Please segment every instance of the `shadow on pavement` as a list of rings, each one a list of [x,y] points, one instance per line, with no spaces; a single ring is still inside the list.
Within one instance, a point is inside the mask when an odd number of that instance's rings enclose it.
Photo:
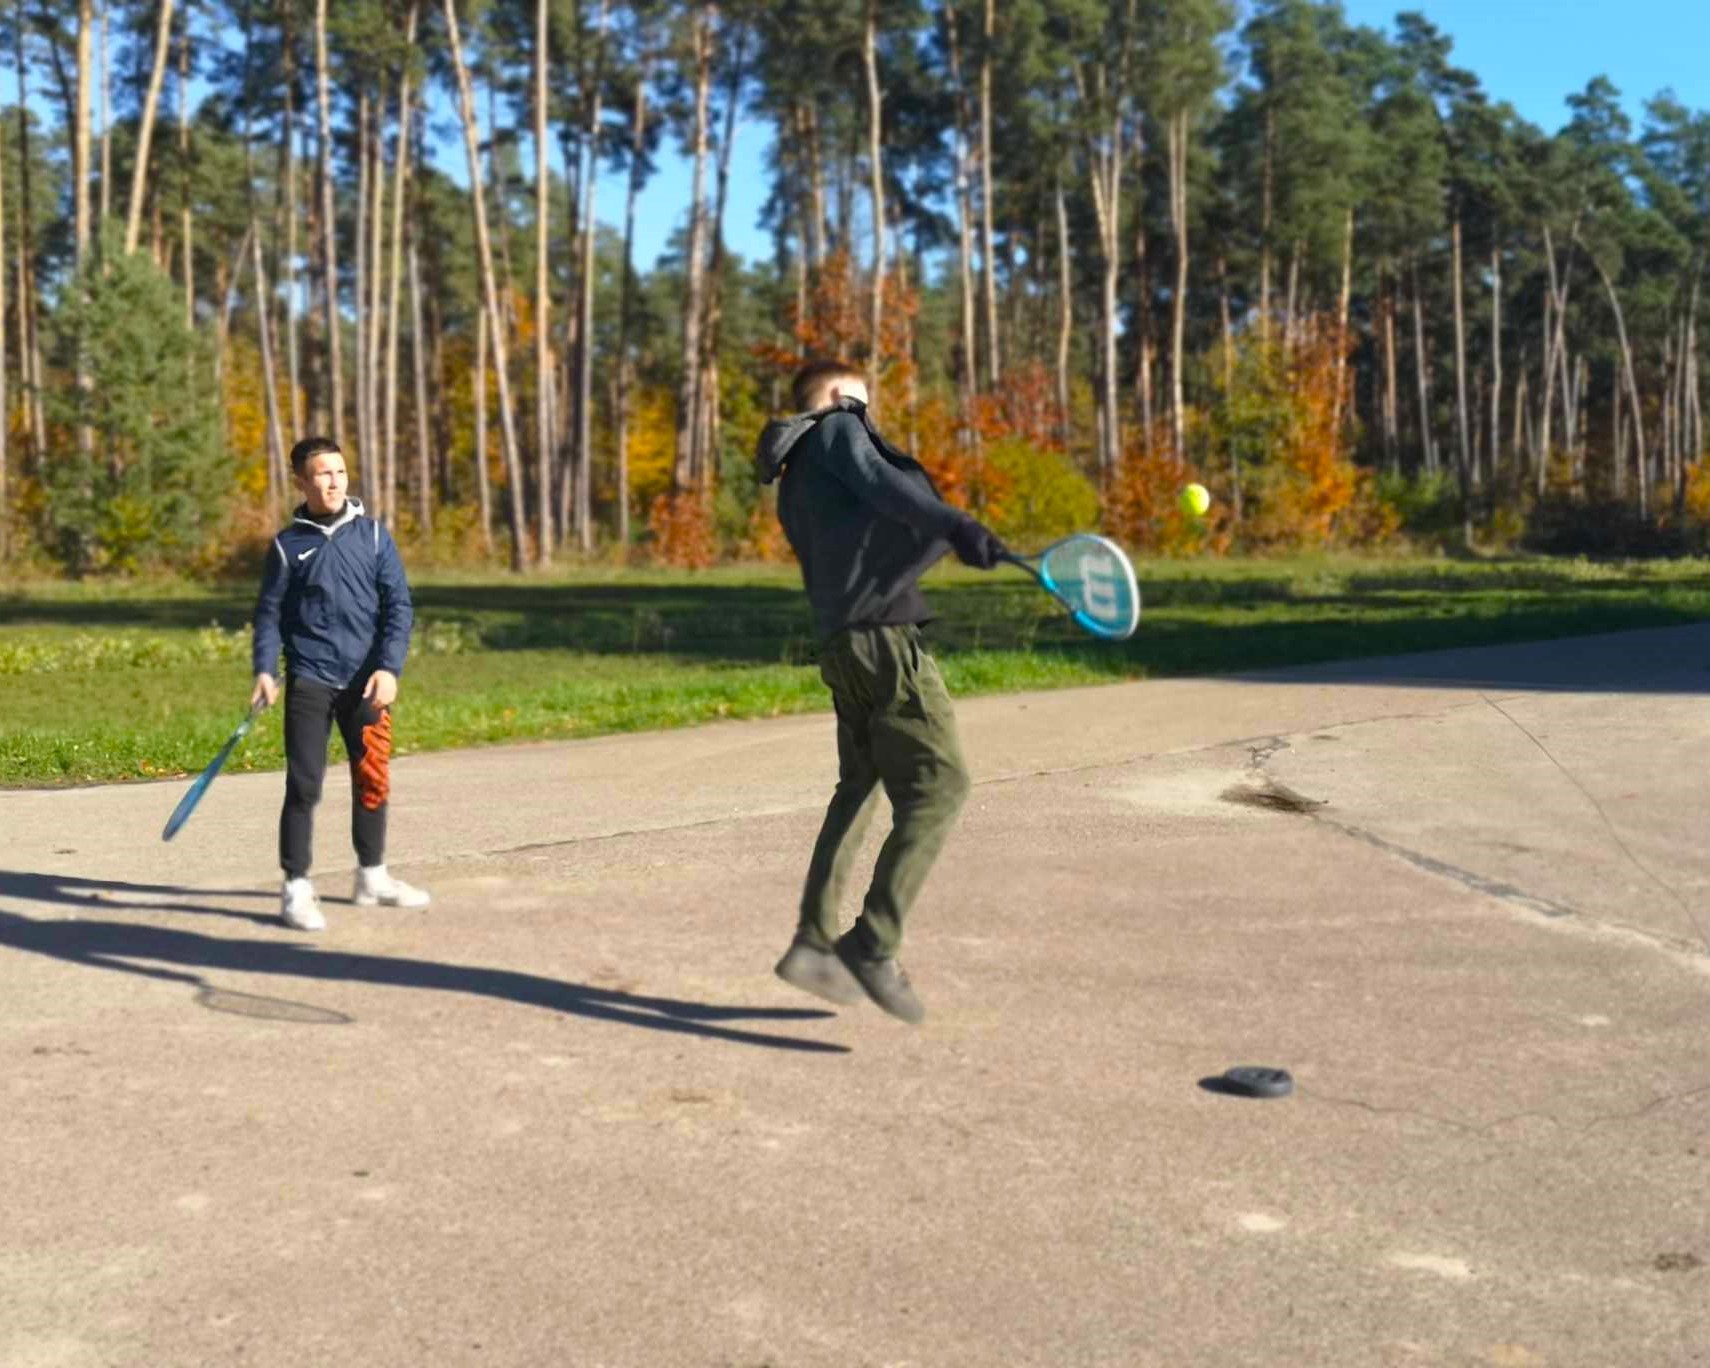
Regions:
[[[204,905],[186,899],[276,899],[276,893],[252,889],[191,889],[173,885],[143,884],[70,875],[48,874],[0,869],[0,897],[82,909],[158,911],[218,915],[264,925],[278,922],[277,916]]]
[[[722,1023],[741,1021],[797,1022],[827,1019],[832,1013],[814,1009],[723,1006],[629,993],[509,970],[327,950],[301,942],[219,938],[165,927],[81,919],[43,921],[0,909],[0,946],[86,966],[193,985],[207,992],[212,986],[197,970],[216,970],[472,994],[616,1024],[776,1049],[818,1053],[849,1053],[843,1045],[759,1032]],[[77,881],[56,881],[47,876],[6,874],[0,892],[18,896],[22,879],[41,879],[53,886],[84,886]],[[186,905],[176,910],[268,920],[254,915]],[[87,908],[90,898],[45,898]],[[161,889],[185,896],[201,896],[201,890]]]
[[[1244,671],[1240,679],[1267,683],[1476,689],[1495,692],[1516,691],[1690,695],[1710,693],[1710,625],[1698,621],[1689,635],[1672,626],[1602,635],[1461,647],[1448,654],[1434,651]]]

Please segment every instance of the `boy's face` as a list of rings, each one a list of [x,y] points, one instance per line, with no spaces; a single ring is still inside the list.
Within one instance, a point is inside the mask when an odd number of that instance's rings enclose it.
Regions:
[[[868,391],[863,381],[855,378],[844,378],[833,381],[829,387],[827,403],[834,404],[843,399],[851,399],[870,406]]]
[[[304,496],[308,511],[314,515],[323,516],[339,512],[345,504],[348,479],[344,458],[339,452],[317,454],[305,462],[302,472],[295,479]]]

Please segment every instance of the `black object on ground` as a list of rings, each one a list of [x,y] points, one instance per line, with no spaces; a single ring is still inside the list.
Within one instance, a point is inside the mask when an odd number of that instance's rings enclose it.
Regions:
[[[1265,1099],[1285,1097],[1292,1093],[1294,1085],[1291,1075],[1285,1069],[1256,1066],[1238,1066],[1229,1069],[1219,1076],[1202,1080],[1200,1086],[1206,1090],[1220,1094]]]

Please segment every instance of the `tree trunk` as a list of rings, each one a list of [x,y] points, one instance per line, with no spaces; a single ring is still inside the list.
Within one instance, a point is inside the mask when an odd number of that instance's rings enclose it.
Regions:
[[[1418,398],[1421,453],[1424,468],[1427,473],[1434,475],[1438,468],[1437,456],[1432,434],[1428,366],[1426,357],[1424,319],[1418,276],[1418,264],[1416,256],[1410,263],[1412,293],[1417,393]]]
[[[370,127],[371,189],[372,203],[369,218],[369,273],[370,295],[364,315],[368,323],[364,342],[367,352],[365,366],[369,389],[367,404],[370,426],[370,439],[377,474],[381,482],[380,497],[381,517],[390,518],[395,507],[394,468],[385,451],[383,427],[382,389],[385,379],[383,364],[388,274],[386,260],[386,184],[384,150],[384,127],[387,102],[386,82],[382,79]]]
[[[317,301],[318,285],[325,280],[325,265],[322,247],[324,236],[321,229],[319,193],[312,169],[316,158],[310,121],[299,128],[298,166],[310,168],[304,187],[303,201],[306,212],[304,227],[307,239],[304,279],[300,301],[302,317],[305,397],[308,430],[316,434],[326,434],[330,429],[325,341],[321,335],[324,313]]]
[[[965,88],[961,68],[958,23],[954,2],[946,0],[945,9],[950,67],[953,90],[953,127],[954,191],[957,210],[960,348],[961,353],[957,371],[959,407],[958,434],[962,445],[971,446],[976,436],[972,424],[972,401],[979,388],[979,366],[976,335],[976,295],[974,281],[973,211],[969,167]],[[1062,209],[1062,192],[1059,178],[1057,197],[1060,214]],[[1060,241],[1066,249],[1066,234]]]
[[[188,12],[184,12],[178,55],[178,140],[181,165],[180,204],[180,223],[186,329],[193,332],[195,325],[195,277],[193,239],[193,221],[190,182],[189,95],[189,56],[190,28]]]
[[[636,203],[641,188],[647,114],[646,93],[650,62],[644,57],[642,69],[638,76],[632,113],[631,157],[626,198],[624,238],[617,347],[616,464],[617,540],[623,554],[627,556],[631,538],[628,451],[629,389],[631,378],[630,336],[634,283],[633,250]]]
[[[478,256],[485,304],[492,333],[494,369],[497,375],[502,436],[509,492],[513,571],[524,569],[524,526],[519,456],[506,361],[506,343],[493,265],[479,155],[479,127],[467,70],[464,63],[454,0],[444,0],[449,40],[458,90],[474,212]]]
[[[1632,356],[1622,308],[1611,279],[1596,256],[1588,250],[1587,255],[1607,294],[1615,317],[1622,367],[1630,409],[1635,442],[1636,497],[1641,518],[1649,515],[1649,476],[1641,400],[1637,388]]]
[[[1587,414],[1589,403],[1589,381],[1590,363],[1583,351],[1575,364],[1573,385],[1564,385],[1564,401],[1568,404],[1571,420],[1568,424],[1566,435],[1572,453],[1575,484],[1583,491],[1586,458],[1589,439],[1589,424]],[[1568,363],[1564,352],[1563,365]]]
[[[252,297],[262,364],[267,447],[267,494],[270,513],[276,517],[280,514],[279,498],[287,491],[288,479],[280,478],[286,466],[277,395],[277,379],[271,333],[271,297],[265,269],[265,256],[256,199],[250,94],[254,29],[247,4],[244,13],[244,41],[240,87],[243,94],[241,113],[248,229],[245,237],[251,253]],[[240,276],[240,267],[233,266],[233,285]]]
[[[147,183],[151,144],[159,97],[170,48],[173,0],[159,0],[156,39],[153,64],[139,123],[123,250],[128,255],[137,249],[140,231],[144,192]]]
[[[816,271],[822,267],[828,250],[828,239],[826,219],[827,199],[823,161],[823,148],[817,105],[810,102],[806,106],[803,119],[808,160],[811,207],[809,243],[811,264]]]
[[[873,222],[872,290],[870,320],[869,390],[871,399],[876,405],[883,362],[882,334],[886,249],[885,226],[885,197],[882,155],[882,106],[877,63],[877,1],[867,0],[863,47],[868,103],[868,145]],[[993,0],[987,0],[988,17]]]
[[[99,16],[99,47],[98,56],[100,91],[100,193],[99,216],[95,224],[97,253],[101,251],[100,236],[111,222],[111,111],[112,107],[109,52],[110,0],[102,0]],[[103,261],[103,277],[106,265]]]
[[[992,101],[992,61],[995,45],[995,0],[985,0],[980,87],[982,214],[982,250],[984,298],[987,338],[988,385],[995,391],[999,386],[1001,373],[1001,353],[997,319],[993,207]]]
[[[1146,151],[1143,125],[1136,125],[1130,154],[1136,165],[1135,190],[1135,260],[1136,304],[1133,330],[1137,339],[1137,355],[1134,382],[1135,403],[1139,413],[1143,441],[1150,447],[1154,434],[1153,349],[1152,331],[1154,294],[1149,271],[1144,177]]]
[[[344,345],[338,307],[338,233],[337,204],[333,196],[332,153],[332,102],[327,73],[327,0],[315,0],[315,89],[320,118],[320,134],[316,149],[320,159],[314,173],[320,182],[321,218],[321,260],[327,275],[321,283],[326,309],[327,348],[327,379],[331,389],[332,437],[342,451],[344,444]]]
[[[1698,396],[1698,289],[1703,279],[1703,266],[1693,276],[1693,301],[1689,304],[1686,328],[1686,413],[1689,419],[1686,437],[1686,461],[1699,462],[1705,452],[1705,432],[1703,428],[1703,413]],[[1686,492],[1682,489],[1675,498],[1683,499]]]
[[[1501,345],[1501,320],[1502,306],[1501,283],[1501,255],[1499,246],[1493,242],[1491,256],[1492,319],[1491,324],[1491,388],[1490,431],[1488,447],[1488,475],[1492,486],[1498,485],[1500,480],[1501,399],[1503,380]]]
[[[293,432],[302,434],[304,427],[297,317],[298,199],[299,194],[296,153],[296,39],[293,21],[295,5],[284,7],[283,51],[284,55],[284,127],[283,132],[285,167],[282,192],[284,196],[286,231],[286,252],[283,272],[286,330],[286,356]]]
[[[575,452],[571,450],[573,365],[580,334],[579,288],[581,277],[581,199],[583,148],[571,118],[561,120],[561,153],[565,168],[565,207],[566,255],[573,268],[564,303],[561,353],[545,372],[550,382],[545,387],[556,493],[558,530],[563,539],[568,540],[573,529],[577,470]],[[586,89],[585,72],[581,88]]]
[[[1273,206],[1274,198],[1274,110],[1267,104],[1265,115],[1262,174],[1260,287],[1259,324],[1261,343],[1268,344],[1271,336],[1271,291]]]
[[[1614,496],[1618,500],[1625,495],[1625,478],[1627,443],[1627,430],[1624,411],[1625,395],[1618,372],[1614,384],[1611,436],[1612,451],[1611,460],[1611,477]]]
[[[1222,342],[1224,403],[1227,408],[1233,405],[1236,385],[1236,361],[1226,259],[1220,256],[1217,263],[1218,269]],[[1231,430],[1228,453],[1232,520],[1238,525],[1242,521],[1243,502],[1238,443]]]
[[[485,55],[486,96],[489,109],[489,141],[487,167],[490,180],[494,218],[493,231],[501,277],[504,287],[501,297],[504,309],[504,321],[507,328],[514,326],[517,293],[509,245],[510,234],[506,198],[500,175],[499,134],[497,112],[497,78],[493,72],[494,60],[490,52]]]
[[[550,380],[553,370],[551,350],[549,269],[550,255],[550,209],[547,138],[549,39],[549,0],[536,0],[533,88],[536,190],[535,357],[537,483],[542,495],[538,501],[537,562],[543,566],[550,562],[555,544],[551,501],[545,494],[551,485],[552,422]]]
[[[214,287],[217,304],[215,315],[216,350],[215,355],[215,386],[224,400],[225,359],[230,338],[230,317],[233,306],[233,292],[236,280],[241,278],[243,267],[249,251],[249,240],[252,230],[247,227],[229,264],[223,256],[216,258]]]
[[[1384,346],[1384,396],[1383,437],[1386,467],[1392,474],[1400,471],[1399,437],[1399,397],[1395,319],[1399,281],[1393,273],[1388,273],[1388,279],[1382,302]]]
[[[689,229],[686,256],[686,287],[684,303],[680,377],[675,425],[675,456],[673,470],[673,492],[680,494],[699,487],[703,455],[700,426],[701,325],[704,311],[705,243],[704,183],[708,143],[708,102],[711,78],[712,30],[718,7],[712,0],[703,3],[694,30],[695,104],[692,151],[693,165]]]
[[[1677,349],[1677,326],[1671,319],[1664,345],[1664,391],[1661,411],[1660,472],[1662,483],[1673,490],[1676,442],[1677,391],[1679,386],[1679,365],[1680,353]]]
[[[1515,389],[1513,426],[1511,444],[1511,456],[1516,468],[1517,488],[1523,488],[1523,462],[1521,453],[1527,450],[1529,417],[1528,404],[1528,381],[1525,351],[1522,347],[1518,380]]]
[[[1120,80],[1107,135],[1089,135],[1089,168],[1101,253],[1101,266],[1099,470],[1101,483],[1107,489],[1117,474],[1122,446],[1117,385],[1117,332],[1121,172],[1124,161],[1123,134],[1126,121]],[[1102,65],[1095,71],[1096,102],[1101,105],[1107,79]],[[1074,76],[1083,105],[1092,103],[1082,73],[1077,69]]]
[[[593,550],[592,488],[593,322],[596,258],[596,198],[599,163],[598,136],[602,118],[605,29],[608,9],[607,0],[601,0],[597,27],[598,45],[590,85],[592,93],[583,140],[586,160],[583,178],[584,202],[581,215],[582,260],[579,275],[579,313],[576,398],[577,446],[574,518],[579,548],[584,554]],[[722,218],[731,131],[735,117],[731,117],[720,156],[719,211]],[[733,91],[730,110],[734,113],[736,98]],[[716,391],[712,400],[716,419]]]
[[[73,175],[75,268],[80,274],[88,267],[91,252],[90,151],[90,119],[92,44],[94,19],[91,0],[79,0],[79,17],[73,139]],[[80,454],[87,458],[93,452],[93,433],[86,420],[92,383],[85,348],[80,338],[77,342],[75,377],[78,410],[77,443]]]
[[[1462,246],[1461,224],[1458,211],[1451,224],[1452,264],[1452,295],[1454,315],[1456,392],[1456,421],[1458,445],[1458,474],[1463,500],[1470,498],[1472,455],[1470,446],[1466,381]]]
[[[282,512],[277,497],[285,492],[284,472],[286,464],[277,394],[277,384],[271,335],[269,297],[261,239],[252,214],[250,238],[255,299],[254,303],[262,363],[268,447],[268,490],[270,509],[276,516]]]
[[[1573,407],[1566,352],[1565,325],[1571,268],[1571,255],[1558,276],[1551,231],[1547,223],[1544,228],[1549,293],[1549,305],[1546,312],[1546,324],[1553,320],[1546,339],[1544,396],[1540,422],[1540,460],[1538,465],[1536,493],[1541,497],[1545,492],[1551,449],[1551,427],[1558,374],[1561,380],[1564,440],[1570,451],[1574,449]],[[1577,243],[1578,218],[1576,214],[1569,242]]]
[[[439,508],[462,503],[453,453],[453,436],[445,342],[444,303],[439,293],[430,290],[422,297],[428,337],[424,347],[428,360],[434,477]],[[424,269],[438,269],[442,258],[432,252]],[[421,226],[422,202],[418,192],[415,225]],[[423,156],[423,146],[419,139],[417,155],[419,161]],[[418,252],[421,245],[418,232]]]
[[[475,471],[483,549],[489,557],[492,552],[492,515],[487,446],[487,360],[489,329],[489,315],[483,306],[477,310],[476,364],[474,378]]]
[[[1188,113],[1182,109],[1170,119],[1170,180],[1171,212],[1176,241],[1176,274],[1172,302],[1171,375],[1172,429],[1173,454],[1178,463],[1185,462],[1185,410],[1183,376],[1185,349],[1185,325],[1189,262],[1188,187]]]
[[[426,334],[424,329],[418,248],[413,227],[408,255],[410,282],[412,326],[412,355],[414,374],[417,444],[417,519],[421,535],[431,536],[433,529],[433,443],[430,436],[428,419],[429,409],[426,369]]]
[[[1542,498],[1546,490],[1549,464],[1551,459],[1551,435],[1556,379],[1558,371],[1557,358],[1562,339],[1562,322],[1559,301],[1558,275],[1551,231],[1546,223],[1543,232],[1546,255],[1548,289],[1545,298],[1542,402],[1538,427],[1538,449],[1535,469],[1537,497]]]
[[[368,221],[371,210],[369,138],[370,108],[368,92],[364,88],[358,94],[356,157],[358,172],[357,201],[353,227],[354,251],[354,380],[358,458],[365,486],[371,476],[375,487],[372,496],[375,517],[383,515],[381,472],[376,456],[368,404],[371,391],[368,380],[367,311],[369,296]],[[323,150],[323,158],[330,156],[330,150]],[[332,326],[340,326],[335,316]]]
[[[1349,348],[1348,343],[1352,272],[1352,255],[1355,221],[1355,211],[1351,205],[1345,212],[1345,217],[1340,290],[1338,298],[1336,350],[1336,382],[1333,403],[1333,433],[1339,437],[1341,432]]]
[[[1071,436],[1069,370],[1073,320],[1072,258],[1065,196],[1060,175],[1055,185],[1055,204],[1058,238],[1058,272],[1059,320],[1056,354],[1056,396],[1058,411],[1057,427],[1060,441],[1067,447]]]
[[[31,437],[31,464],[39,469],[46,456],[45,413],[35,278],[33,235],[28,207],[33,201],[27,109],[29,105],[28,70],[25,48],[26,21],[23,0],[17,0],[13,27],[15,43],[20,193],[19,214],[19,344],[25,370]]]

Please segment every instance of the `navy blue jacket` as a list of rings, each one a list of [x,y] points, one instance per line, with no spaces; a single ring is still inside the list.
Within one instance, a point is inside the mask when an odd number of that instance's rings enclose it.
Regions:
[[[365,515],[359,501],[349,498],[341,515],[329,525],[317,524],[300,505],[291,524],[276,538],[268,558],[254,614],[253,672],[275,674],[282,645],[289,673],[343,689],[378,669],[401,674],[413,623],[412,602],[399,552],[387,528]]]

